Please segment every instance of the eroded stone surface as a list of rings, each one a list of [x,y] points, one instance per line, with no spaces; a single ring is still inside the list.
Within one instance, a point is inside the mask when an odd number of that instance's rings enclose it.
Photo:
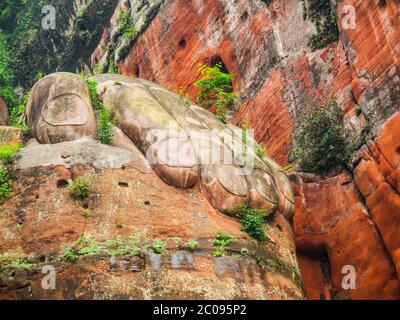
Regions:
[[[55,166],[13,170],[11,173],[15,195],[0,208],[5,213],[0,222],[0,253],[11,252],[23,253],[38,265],[30,270],[19,270],[12,278],[0,279],[0,299],[195,299],[303,299],[304,295],[297,281],[292,280],[297,267],[291,226],[281,214],[270,215],[268,232],[274,243],[268,242],[257,245],[241,230],[237,220],[217,212],[208,202],[198,187],[191,189],[177,189],[166,184],[155,174],[144,174],[131,167],[110,170],[78,165],[68,169],[64,166]],[[78,240],[82,235],[103,244],[116,239],[135,239],[135,247],[145,250],[143,254],[114,256],[102,253],[82,257],[75,263],[55,260],[64,253],[65,246]],[[91,181],[91,196],[83,202],[92,214],[87,220],[83,217],[81,203],[71,199],[67,185],[80,176]],[[226,247],[225,257],[215,258],[211,241],[220,230],[237,239]],[[57,273],[57,290],[43,290],[41,268],[42,263],[55,265]],[[260,267],[255,258],[275,261],[282,267],[278,270]],[[165,250],[162,255],[152,253],[150,248],[156,239],[165,242]],[[191,251],[186,244],[189,239],[198,240],[198,248]],[[242,248],[247,248],[250,255],[242,256]]]
[[[96,138],[97,133],[96,122],[94,117],[92,105],[86,83],[81,76],[70,73],[56,73],[45,77],[35,84],[32,89],[26,109],[26,120],[28,125],[31,129],[31,135],[41,143],[56,143],[76,140],[83,137],[89,137]]]
[[[107,169],[120,168],[129,164],[135,159],[128,150],[101,144],[101,143],[90,138],[83,138],[75,141],[66,142],[55,144],[33,144],[23,149],[18,152],[15,167],[19,169],[25,169],[39,167],[62,165],[66,167],[70,167],[75,164],[89,164],[99,168],[109,168]]]

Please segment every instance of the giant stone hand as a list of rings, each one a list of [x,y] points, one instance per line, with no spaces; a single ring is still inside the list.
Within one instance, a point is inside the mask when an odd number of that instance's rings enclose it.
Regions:
[[[214,207],[224,213],[233,214],[238,206],[249,203],[255,208],[264,208],[279,212],[290,220],[294,210],[294,196],[288,178],[284,172],[273,160],[266,156],[259,158],[255,153],[256,143],[249,135],[243,135],[242,129],[229,124],[225,125],[211,113],[195,105],[189,105],[177,95],[151,82],[118,75],[96,75],[98,97],[106,107],[111,109],[115,117],[114,139],[113,144],[137,153],[137,165],[142,172],[151,167],[162,180],[171,185],[181,188],[190,188],[199,183],[207,198]],[[76,75],[67,73],[57,73],[48,76],[41,80],[34,86],[26,111],[27,121],[35,138],[42,144],[48,144],[79,139],[84,136],[96,137],[95,115],[90,101],[88,89],[83,79]]]

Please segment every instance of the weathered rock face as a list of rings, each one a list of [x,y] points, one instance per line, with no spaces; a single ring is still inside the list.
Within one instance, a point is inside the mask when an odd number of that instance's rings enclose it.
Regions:
[[[107,70],[114,72],[115,65],[122,59],[126,57],[132,45],[142,32],[144,32],[158,12],[160,7],[164,2],[164,0],[117,0],[114,13],[109,22],[104,28],[101,36],[101,40],[91,56],[91,63],[96,69],[98,73],[104,72]],[[131,28],[128,33],[126,29],[127,26]]]
[[[373,132],[397,110],[399,103],[399,86],[398,65],[396,58],[399,46],[399,32],[400,24],[397,19],[398,3],[391,1],[384,5],[369,1],[353,0],[339,3],[338,10],[339,26],[342,27],[342,19],[348,19],[348,15],[342,14],[343,5],[354,5],[357,21],[355,30],[341,30],[341,41],[322,51],[311,53],[307,46],[308,39],[315,31],[315,25],[304,19],[301,1],[271,1],[267,6],[260,1],[240,1],[234,2],[223,0],[210,2],[186,1],[165,2],[157,16],[135,44],[121,68],[126,73],[169,85],[175,91],[183,89],[194,99],[196,91],[192,84],[199,78],[198,63],[222,62],[227,70],[235,75],[234,89],[240,92],[244,104],[235,118],[235,123],[248,117],[255,131],[257,140],[262,140],[275,160],[286,165],[292,144],[291,135],[296,114],[307,105],[318,105],[335,97],[346,113],[345,120],[349,134],[357,136],[365,124],[366,117]],[[355,104],[361,105],[362,113],[357,115],[354,108]],[[188,29],[187,20],[194,26]]]
[[[359,152],[354,160],[354,178],[344,174],[326,179],[318,177],[293,176],[296,196],[296,209],[294,221],[296,244],[309,298],[316,299],[322,298],[377,299],[399,299],[399,240],[397,235],[400,221],[400,207],[399,180],[400,156],[399,152],[400,138],[399,132],[400,114],[396,113],[386,122],[375,140],[370,141]],[[357,289],[351,291],[343,290],[341,284],[342,268],[347,265],[354,266],[357,274]],[[314,273],[321,276],[314,277]]]
[[[317,179],[311,180],[307,177],[295,176],[296,194],[295,234],[297,250],[300,257],[300,264],[307,280],[306,285],[310,299],[398,299],[400,286],[393,263],[386,249],[385,244],[363,205],[357,195],[354,183],[349,176],[343,174],[336,177],[321,180]],[[354,266],[357,275],[356,290],[345,290],[342,285],[342,280],[345,274],[341,270],[346,266]],[[323,275],[324,282],[320,280],[319,275]],[[327,265],[323,266],[324,261]]]
[[[255,208],[279,209],[282,214],[291,220],[294,204],[294,198],[287,176],[280,167],[267,157],[260,158],[248,147],[248,153],[251,157],[252,163],[245,159],[241,161],[239,156],[243,153],[242,131],[234,126],[226,126],[211,113],[194,105],[189,106],[178,96],[151,82],[115,75],[100,75],[95,77],[98,83],[98,91],[105,105],[111,107],[115,114],[117,125],[143,153],[150,162],[155,172],[167,183],[182,188],[192,187],[200,178],[202,187],[213,206],[224,213],[232,213],[235,207],[249,202]]]
[[[246,298],[259,299],[303,299],[302,290],[291,280],[291,273],[296,264],[290,224],[280,215],[271,217],[269,233],[276,243],[255,247],[251,240],[241,232],[237,221],[214,210],[203,196],[198,187],[187,190],[179,190],[164,183],[154,174],[143,174],[128,165],[123,168],[110,170],[88,165],[68,168],[64,166],[52,166],[21,169],[12,172],[15,196],[2,207],[7,213],[0,221],[1,237],[0,252],[24,252],[35,265],[29,270],[20,270],[11,278],[1,278],[0,299],[18,298],[37,299],[190,299],[194,298],[223,299]],[[105,246],[110,241],[130,240],[132,248],[139,253],[113,255],[103,250],[97,254],[84,255],[75,263],[55,260],[64,253],[64,246],[79,240],[83,231],[85,236]],[[66,185],[78,176],[90,179],[92,183],[92,196],[84,203],[92,213],[90,218],[85,222],[79,202],[71,199]],[[214,258],[212,253],[214,249],[210,242],[220,230],[232,235],[237,239],[228,246],[224,257]],[[41,286],[42,277],[41,265],[55,265],[57,273],[57,290],[43,290]],[[252,254],[246,258],[240,253],[243,246],[256,253],[258,258],[268,259],[282,265],[280,272],[260,268]],[[167,243],[162,254],[144,254],[157,238]],[[191,251],[186,243],[190,238],[199,242],[197,249]],[[118,246],[109,249],[117,250]]]
[[[400,162],[400,131],[399,127],[400,123],[400,113],[398,112],[388,120],[380,131],[376,140],[369,142],[367,147],[360,152],[359,159],[354,171],[354,179],[365,201],[370,213],[372,219],[379,230],[386,248],[389,253],[397,271],[397,275],[400,275],[400,241],[397,235],[400,222]]]
[[[398,230],[398,154],[399,136],[396,131],[400,121],[394,115],[399,108],[400,85],[399,68],[400,36],[399,3],[395,1],[337,1],[338,23],[340,31],[340,40],[323,50],[311,52],[307,46],[308,39],[315,31],[315,25],[304,19],[301,1],[270,1],[267,6],[261,1],[176,1],[164,3],[146,31],[137,39],[128,56],[120,65],[124,73],[169,85],[176,92],[183,90],[194,99],[197,94],[193,84],[199,77],[198,64],[222,62],[225,70],[235,75],[233,86],[240,94],[244,104],[232,120],[237,123],[248,117],[257,141],[261,140],[274,160],[283,165],[288,163],[292,142],[292,135],[299,112],[308,105],[317,106],[334,98],[343,110],[345,127],[349,139],[355,139],[368,129],[371,141],[355,158],[353,171],[354,179],[345,175],[313,181],[298,177],[295,184],[297,192],[296,200],[295,227],[304,277],[310,298],[351,298],[398,298],[399,247],[395,230]],[[359,269],[359,285],[356,291],[344,291],[341,285],[343,263],[351,263]],[[354,17],[356,25],[353,29],[344,27]],[[349,16],[348,4],[355,9],[355,16]],[[350,229],[352,223],[360,227]]]
[[[81,76],[68,73],[56,73],[48,76],[36,83],[32,90],[26,109],[26,122],[31,129],[32,135],[40,143],[48,144],[75,140],[87,136],[95,138],[97,132],[93,109],[87,86],[85,81]]]
[[[240,115],[249,114],[251,124],[256,130],[256,140],[262,139],[276,160],[284,164],[287,160],[287,155],[290,148],[290,133],[291,121],[285,100],[289,101],[293,96],[281,94],[289,75],[281,71],[272,71],[282,60],[282,65],[287,65],[285,59],[306,45],[307,38],[314,30],[314,25],[302,19],[302,7],[300,2],[294,0],[277,3],[273,1],[269,9],[260,1],[212,1],[204,2],[179,0],[165,3],[157,16],[136,43],[121,68],[126,73],[169,85],[174,91],[185,90],[193,99],[197,93],[193,84],[199,77],[198,64],[203,63],[211,63],[222,62],[228,71],[235,75],[233,85],[245,102]],[[187,28],[188,20],[193,27]],[[285,12],[291,17],[290,21],[284,13]],[[271,145],[272,135],[275,142]],[[267,86],[271,83],[275,89]],[[294,24],[292,19],[297,19]]]
[[[36,139],[18,153],[15,163],[9,169],[13,185],[13,196],[0,207],[0,212],[5,212],[0,220],[0,299],[34,298],[39,299],[157,299],[196,299],[303,299],[304,295],[295,250],[290,220],[294,209],[294,195],[287,176],[280,167],[267,157],[255,158],[253,171],[246,173],[247,166],[240,166],[235,162],[228,164],[218,156],[212,164],[207,162],[205,146],[195,143],[196,136],[228,149],[231,155],[238,152],[238,141],[228,135],[222,141],[212,130],[231,132],[241,129],[225,125],[212,114],[194,105],[188,107],[180,97],[151,82],[115,75],[96,75],[99,97],[114,113],[117,126],[113,143],[124,148],[103,145],[92,139],[94,115],[91,107],[85,82],[78,75],[58,73],[45,77],[34,86],[26,112],[27,121]],[[238,204],[249,203],[255,208],[269,209],[272,213],[268,217],[268,241],[257,242],[241,231],[239,219],[221,213],[233,214]],[[90,181],[90,196],[76,200],[72,197],[67,186],[78,178]],[[53,291],[43,290],[41,267],[52,265],[57,271],[57,288]],[[195,157],[176,157],[175,151],[181,147]],[[220,231],[230,238],[221,245],[215,242]],[[160,146],[174,139],[175,148],[163,150]]]
[[[256,140],[261,141],[275,161],[282,165],[288,164],[292,144],[292,136],[299,113],[308,105],[316,107],[335,98],[345,114],[344,121],[349,141],[369,131],[369,141],[354,156],[352,174],[326,178],[300,174],[293,177],[296,194],[295,226],[299,255],[309,299],[344,299],[375,298],[397,299],[399,295],[400,245],[397,235],[399,223],[399,115],[400,77],[399,69],[400,35],[399,2],[394,0],[381,1],[363,0],[336,1],[340,34],[339,41],[322,50],[311,52],[307,45],[309,37],[317,31],[309,20],[304,20],[301,0],[280,1],[238,0],[199,1],[195,0],[176,0],[114,1],[116,8],[108,25],[105,21],[113,14],[105,1],[91,1],[84,8],[84,17],[76,17],[82,1],[68,1],[68,23],[62,22],[61,29],[71,31],[67,41],[62,41],[61,31],[56,32],[55,47],[60,48],[62,69],[74,69],[82,54],[76,50],[86,40],[79,37],[84,29],[90,33],[85,46],[90,51],[102,31],[100,43],[90,59],[98,71],[115,68],[111,61],[118,64],[124,74],[153,81],[169,87],[176,92],[183,90],[194,100],[197,92],[193,84],[199,77],[198,64],[222,62],[224,70],[234,74],[233,86],[243,99],[243,105],[232,121],[237,124],[248,118],[255,131]],[[210,115],[192,106],[185,113],[177,114],[172,107],[166,108],[152,93],[157,88],[142,81],[117,80],[122,86],[111,79],[100,79],[100,88],[108,88],[102,98],[112,102],[119,118],[119,128],[114,128],[114,145],[131,151],[129,164],[141,172],[151,174],[152,170],[166,182],[180,186],[201,186],[213,206],[223,210],[249,199],[255,206],[276,208],[289,219],[293,210],[293,198],[284,173],[269,159],[260,159],[272,163],[268,170],[261,168],[245,181],[237,183],[230,181],[213,166],[196,169],[196,165],[174,167],[167,161],[160,167],[150,167],[141,154],[149,149],[144,132],[155,124],[146,116],[145,126],[125,119],[137,116],[132,99],[123,104],[133,110],[121,109],[120,93],[130,86],[136,86],[134,97],[151,95],[151,104],[175,125],[182,129],[185,141],[189,138],[186,117],[196,119],[191,128],[201,123],[208,127],[217,125]],[[340,283],[343,278],[342,267],[353,264],[357,273],[357,289],[345,291]],[[120,21],[121,12],[127,13],[136,30],[125,34]],[[16,73],[23,78],[32,78],[37,67],[26,67]],[[344,27],[350,20],[348,5],[355,9],[355,29]],[[121,263],[138,269],[136,257]],[[93,21],[89,18],[102,7],[106,10]],[[192,181],[185,180],[187,173],[198,169],[198,174],[191,175]],[[275,188],[267,187],[270,176],[275,181]],[[52,58],[46,71],[57,64]],[[27,54],[17,51],[19,60]],[[42,57],[31,61],[42,64]],[[83,141],[95,148],[94,141]],[[92,28],[99,22],[103,29]],[[52,165],[58,165],[64,161],[58,159]],[[170,96],[167,106],[174,105]],[[228,145],[235,150],[236,142]],[[74,149],[80,152],[82,144]],[[198,149],[188,154],[198,154]],[[24,45],[29,51],[33,46]]]
[[[400,74],[398,57],[400,49],[400,22],[398,18],[399,6],[398,1],[369,1],[353,0],[351,1],[341,1],[339,7],[340,11],[345,4],[354,6],[357,19],[355,29],[342,29],[341,42],[345,48],[350,69],[351,89],[357,102],[361,107],[362,111],[371,124],[375,133],[379,130],[380,126],[386,121],[400,108]]]
[[[90,56],[100,40],[103,28],[108,22],[113,13],[117,1],[111,0],[54,0],[47,4],[40,0],[25,1],[18,0],[14,1],[6,1],[2,6],[3,14],[0,19],[0,27],[3,31],[11,61],[10,67],[16,83],[28,89],[36,82],[38,71],[47,74],[58,70],[73,71],[88,64],[90,60]]]

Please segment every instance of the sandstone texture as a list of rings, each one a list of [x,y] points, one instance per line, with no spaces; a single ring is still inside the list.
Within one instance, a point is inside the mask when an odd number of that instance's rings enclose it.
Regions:
[[[26,256],[33,265],[29,270],[19,269],[12,275],[1,279],[0,298],[5,299],[192,299],[303,299],[302,288],[292,278],[297,265],[291,225],[278,213],[270,218],[268,232],[274,243],[269,242],[265,245],[255,246],[248,236],[240,231],[240,225],[236,220],[217,212],[206,200],[198,187],[185,190],[168,186],[154,174],[144,174],[129,166],[111,170],[99,168],[97,164],[88,165],[60,166],[46,166],[12,170],[14,196],[1,207],[3,214],[0,223],[2,234],[0,252],[17,252]],[[106,252],[93,253],[80,257],[74,264],[58,258],[65,253],[65,247],[79,240],[83,233],[85,237],[105,246],[110,242],[127,239],[138,253],[119,255]],[[92,192],[84,204],[92,213],[87,222],[82,216],[82,208],[80,203],[71,199],[66,185],[79,177],[84,177],[91,180]],[[218,258],[213,257],[213,247],[210,242],[220,230],[231,234],[236,240],[230,244],[224,257]],[[41,266],[51,264],[57,269],[57,290],[43,290],[41,286],[42,277]],[[153,254],[150,249],[156,240],[164,241],[166,250],[159,254]],[[261,266],[260,259],[274,263],[281,266],[277,269]],[[198,241],[198,247],[194,250],[189,249],[187,242],[190,238]],[[243,257],[242,250],[245,246],[252,253]]]
[[[212,114],[194,105],[187,106],[182,98],[151,82],[117,75],[96,75],[98,97],[115,115],[111,147],[93,139],[97,128],[86,82],[76,74],[56,73],[45,77],[34,86],[25,115],[33,137],[19,153],[8,169],[12,184],[12,195],[0,207],[0,299],[196,299],[304,299],[304,289],[296,257],[291,221],[294,209],[294,195],[288,178],[281,168],[265,155],[262,159],[255,156],[253,171],[243,172],[251,166],[241,166],[235,161],[228,163],[219,155],[208,164],[206,154],[209,144],[196,144],[196,138],[228,150],[230,155],[237,153],[242,143],[233,133],[243,131],[233,126],[226,126]],[[234,210],[247,203],[256,209],[269,209],[265,229],[267,240],[257,242],[244,232]],[[55,267],[57,282],[56,290],[43,290],[42,267]],[[88,182],[86,195],[71,193],[83,180]],[[221,140],[214,131],[225,130],[226,138]],[[163,149],[164,143],[172,141],[175,147]],[[175,151],[182,147],[187,153],[175,155]]]
[[[26,109],[26,120],[27,124],[31,129],[31,134],[39,143],[48,144],[76,140],[83,137],[89,137],[96,138],[97,133],[96,124],[91,101],[85,80],[81,76],[68,73],[58,73],[47,76],[36,83],[32,90]]]
[[[305,275],[310,277],[310,281],[306,283],[307,291],[309,287],[309,298],[320,299],[398,299],[399,284],[395,268],[383,242],[375,226],[370,219],[367,210],[359,200],[354,183],[348,175],[342,175],[322,180],[309,181],[307,177],[295,177],[296,193],[295,236],[299,256],[304,257],[300,262]],[[342,268],[347,265],[354,266],[357,273],[356,290],[344,290],[342,286],[343,273]],[[321,267],[325,258],[329,263],[325,270]],[[324,281],[317,280],[320,274],[324,274]],[[330,286],[327,294],[324,282]],[[312,260],[317,257],[316,261]]]
[[[317,32],[316,25],[304,17],[302,0],[214,0],[149,0],[87,1],[56,1],[57,9],[65,12],[56,30],[48,36],[42,31],[15,47],[16,77],[29,88],[37,71],[75,70],[79,64],[85,70],[90,63],[96,74],[98,98],[111,107],[116,116],[112,147],[97,143],[96,113],[92,109],[85,83],[77,76],[59,73],[48,76],[34,86],[27,111],[27,119],[33,137],[20,152],[11,169],[14,196],[0,208],[1,252],[12,250],[26,255],[36,268],[19,271],[0,285],[0,298],[108,299],[127,298],[180,298],[325,299],[400,299],[400,241],[398,235],[400,220],[400,103],[400,3],[396,0],[335,0],[340,39],[322,49],[311,52],[307,41]],[[294,171],[289,180],[281,167],[290,163],[293,138],[305,107],[315,108],[334,99],[343,111],[346,137],[358,143],[347,171],[322,177]],[[214,65],[221,62],[223,71],[233,74],[233,89],[239,93],[242,105],[225,126],[208,112],[196,106],[197,89],[193,84],[200,78],[199,64]],[[233,137],[248,119],[255,132],[255,140],[267,149],[269,156],[256,157],[254,173],[242,176],[231,174],[244,169],[241,161],[225,165],[220,157],[206,165],[202,161],[209,148],[191,145],[202,129],[219,132],[205,135],[210,146],[238,155],[242,143]],[[271,241],[261,248],[254,248],[234,217],[232,208],[245,202],[274,211],[269,220]],[[95,213],[85,223],[79,203],[70,199],[66,186],[82,175],[94,181],[94,193],[84,205]],[[67,245],[80,239],[82,231],[102,248],[97,255],[81,255],[75,264],[58,259]],[[61,289],[53,293],[40,291],[40,265],[46,258],[56,263]],[[229,232],[237,238],[223,258],[213,258],[210,241],[219,230]],[[113,257],[104,247],[119,235],[128,242],[133,237],[138,253]],[[147,133],[161,129],[165,141],[178,140],[178,146],[189,146],[180,158],[163,152],[163,143],[152,146],[154,136]],[[22,131],[7,126],[0,99],[0,144],[23,142]],[[350,265],[356,269],[356,289],[343,290],[343,268]],[[167,250],[161,255],[151,253],[152,240],[159,238],[166,243]],[[305,296],[299,286],[295,249],[304,280]],[[196,239],[200,245],[194,252],[185,244],[190,239]],[[183,92],[194,101],[192,106],[178,97]],[[60,115],[55,111],[65,104],[73,106]],[[251,257],[243,258],[242,247],[250,249]],[[355,25],[351,26],[351,12],[354,8]],[[183,238],[177,245],[174,237]]]
[[[267,5],[261,1],[231,1],[225,0],[204,2],[179,0],[164,3],[156,16],[132,47],[128,56],[119,64],[123,73],[168,85],[175,92],[185,91],[194,101],[197,93],[193,83],[199,78],[198,65],[222,62],[224,70],[234,74],[233,88],[240,93],[243,104],[232,120],[238,124],[249,118],[251,127],[255,129],[255,138],[265,146],[274,160],[283,166],[289,162],[293,133],[301,111],[308,106],[316,107],[335,98],[344,113],[344,121],[347,137],[356,140],[368,133],[366,142],[354,156],[352,173],[328,178],[319,177],[305,178],[301,175],[295,178],[296,202],[295,220],[296,240],[309,299],[398,299],[398,244],[396,232],[399,220],[397,163],[399,152],[398,118],[400,81],[399,72],[400,32],[399,5],[398,1],[336,1],[338,22],[340,33],[339,41],[312,53],[307,45],[308,40],[316,31],[314,24],[304,19],[301,1],[269,1]],[[342,266],[351,262],[359,269],[359,285],[356,291],[344,291],[341,286]],[[347,28],[349,4],[355,11],[355,28]]]

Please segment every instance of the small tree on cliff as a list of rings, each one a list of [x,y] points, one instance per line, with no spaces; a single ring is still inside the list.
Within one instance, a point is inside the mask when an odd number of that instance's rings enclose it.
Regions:
[[[292,154],[300,164],[302,170],[308,172],[322,174],[334,170],[341,169],[347,165],[351,155],[349,144],[346,142],[343,124],[342,123],[342,113],[336,102],[333,102],[316,109],[308,109],[298,120],[298,126],[295,135],[295,147]]]
[[[226,114],[229,109],[233,109],[239,105],[238,93],[234,92],[233,91],[232,85],[233,75],[223,72],[221,63],[217,63],[214,67],[209,67],[205,65],[200,65],[199,69],[203,77],[194,84],[199,88],[198,99],[199,104],[204,108],[216,112],[216,114],[220,120],[225,121],[226,119]]]

